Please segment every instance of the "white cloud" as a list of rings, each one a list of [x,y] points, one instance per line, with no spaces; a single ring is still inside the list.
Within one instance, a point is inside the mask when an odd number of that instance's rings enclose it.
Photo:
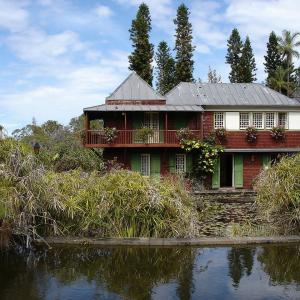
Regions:
[[[109,17],[113,15],[113,11],[110,8],[110,7],[102,5],[98,5],[95,10],[98,16],[103,17]]]

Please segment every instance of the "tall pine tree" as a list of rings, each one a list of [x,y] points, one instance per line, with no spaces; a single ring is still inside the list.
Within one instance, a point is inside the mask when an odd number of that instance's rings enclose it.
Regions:
[[[175,83],[177,84],[181,82],[190,82],[194,81],[193,75],[194,65],[193,56],[193,52],[195,48],[192,44],[192,26],[189,20],[189,15],[190,13],[187,7],[182,3],[177,10],[177,15],[175,20],[174,18],[174,23],[176,27],[176,31],[175,38],[176,38],[175,45],[176,56],[175,61],[176,61],[175,68]]]
[[[242,52],[243,44],[239,33],[237,28],[234,28],[228,40],[227,44],[228,48],[226,58],[226,63],[230,65],[231,66],[231,70],[229,75],[229,79],[231,83],[241,82],[241,78],[239,78],[240,74],[240,69],[239,71],[240,65],[240,61]]]
[[[256,79],[256,65],[255,60],[252,49],[250,40],[248,36],[247,36],[242,50],[242,54],[240,60],[240,64],[238,70],[238,82],[253,83]]]
[[[157,80],[156,84],[158,92],[162,94],[163,95],[165,94],[172,89],[175,85],[174,74],[175,76],[175,62],[172,56],[171,55],[171,51],[166,42],[165,41],[161,41],[158,46],[157,52],[155,57],[157,65],[156,69],[157,73]]]
[[[151,19],[149,10],[148,6],[143,2],[139,7],[137,12],[136,17],[132,22],[130,30],[130,39],[132,42],[133,52],[129,56],[129,69],[133,70],[152,86],[153,74],[153,69],[151,64],[153,59],[153,46],[149,40],[149,34],[151,30]]]
[[[275,33],[276,32],[272,31],[269,36],[269,39],[267,45],[267,54],[264,56],[265,60],[264,67],[265,65],[265,71],[267,74],[267,81],[268,83],[269,79],[273,77],[275,72],[278,67],[282,66],[282,60],[278,45],[278,38]]]

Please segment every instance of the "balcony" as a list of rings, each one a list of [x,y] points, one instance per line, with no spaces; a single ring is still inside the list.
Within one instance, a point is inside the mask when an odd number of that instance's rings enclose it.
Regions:
[[[85,147],[92,148],[120,148],[125,147],[129,148],[144,147],[172,147],[176,148],[180,147],[179,141],[176,134],[177,130],[155,130],[153,134],[147,138],[146,142],[138,140],[137,136],[138,130],[118,130],[116,138],[110,143],[108,143],[102,130],[86,130],[85,132],[84,143]],[[200,138],[201,134],[200,130],[190,130],[196,137]]]

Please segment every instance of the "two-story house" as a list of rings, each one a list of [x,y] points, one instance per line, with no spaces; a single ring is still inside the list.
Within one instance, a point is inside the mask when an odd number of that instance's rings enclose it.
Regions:
[[[171,173],[190,173],[193,166],[193,156],[181,149],[176,133],[180,128],[188,128],[200,139],[207,137],[213,131],[219,128],[226,128],[226,138],[223,143],[225,150],[221,155],[209,184],[213,188],[227,187],[244,188],[251,188],[254,179],[263,167],[282,154],[300,152],[300,103],[260,84],[202,83],[181,83],[164,96],[158,93],[133,71],[126,79],[106,100],[104,104],[84,109],[85,119],[85,147],[94,148],[103,148],[105,159],[115,159],[129,169],[140,172],[146,176],[159,176]],[[118,130],[116,136],[111,142],[106,140],[102,130],[90,130],[90,120],[102,120],[104,127],[114,127]],[[285,128],[285,138],[281,140],[275,140],[271,137],[270,130],[277,125]],[[250,125],[258,130],[257,140],[251,143],[247,141],[245,131]],[[142,141],[137,138],[140,128],[150,128],[153,132],[146,140]]]

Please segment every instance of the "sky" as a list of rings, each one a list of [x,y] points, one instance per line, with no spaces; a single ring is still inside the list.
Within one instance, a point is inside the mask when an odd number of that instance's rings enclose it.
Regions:
[[[104,103],[105,99],[128,75],[128,56],[132,50],[128,30],[137,11],[138,5],[143,1],[133,0],[0,0],[0,123],[10,132],[32,122],[33,116],[39,124],[50,119],[67,124],[72,117],[80,115],[83,108]],[[150,7],[152,22],[151,41],[156,47],[161,40],[167,41],[170,47],[174,49],[174,35],[175,29],[173,21],[178,6],[183,2],[190,8],[190,18],[193,28],[193,43],[196,47],[194,54],[194,77],[206,82],[209,65],[220,74],[223,82],[228,82],[229,66],[224,63],[227,47],[227,40],[233,28],[237,27],[243,39],[249,34],[257,64],[257,82],[262,82],[265,78],[263,63],[268,36],[273,29],[278,35],[285,29],[300,31],[300,0],[192,0],[188,1],[166,0],[144,0]]]

